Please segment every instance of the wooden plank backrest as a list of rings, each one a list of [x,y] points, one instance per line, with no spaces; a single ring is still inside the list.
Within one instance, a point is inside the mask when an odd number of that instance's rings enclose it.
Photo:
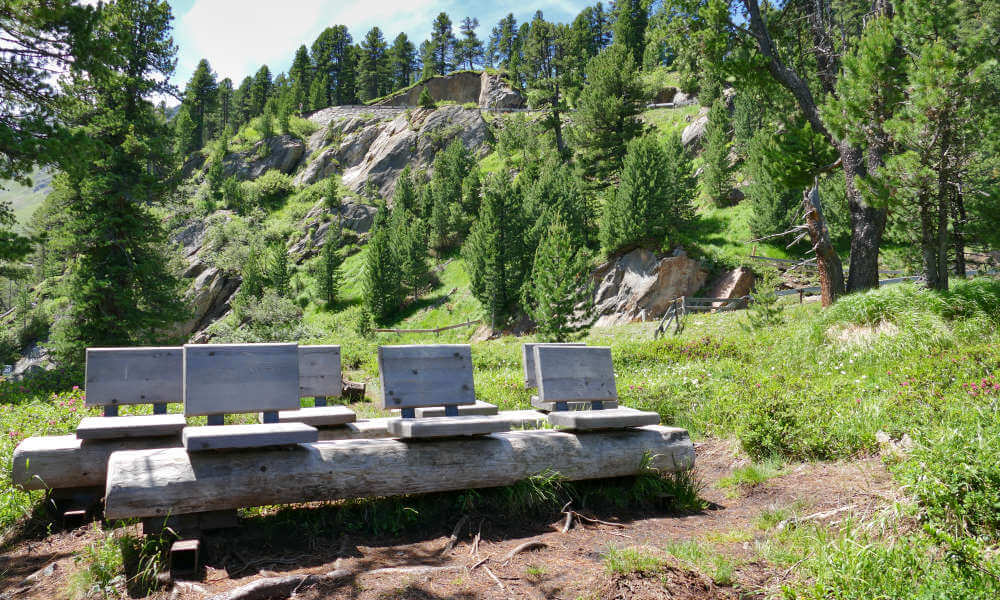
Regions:
[[[548,346],[543,345],[534,347],[536,374],[538,385],[538,399],[542,402],[592,402],[617,401],[617,395],[610,347],[582,347]]]
[[[85,405],[89,407],[146,404],[178,403],[182,401],[182,349],[178,347],[145,347],[141,348],[90,348],[86,349]]]
[[[407,409],[423,407],[468,405],[475,403],[471,349],[470,345],[401,345],[397,346],[379,346],[378,351],[378,360],[381,394],[380,407],[384,409]]]
[[[339,345],[312,345],[298,347],[299,373],[299,397],[340,397],[342,391],[341,368],[341,350]]]
[[[183,352],[184,409],[187,416],[263,412],[299,409],[299,390],[298,347],[296,343],[278,343],[280,344],[184,345]]]
[[[552,346],[567,346],[576,347],[585,346],[585,344],[580,342],[567,342],[563,343],[523,343],[522,348],[525,389],[537,388],[537,381],[535,375],[534,348],[541,345]]]

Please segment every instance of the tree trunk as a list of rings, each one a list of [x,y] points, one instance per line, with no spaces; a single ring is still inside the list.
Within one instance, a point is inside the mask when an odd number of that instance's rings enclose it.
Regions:
[[[932,289],[939,289],[940,285],[939,280],[937,245],[937,238],[935,228],[935,216],[931,204],[931,200],[925,196],[918,198],[921,227],[921,249],[924,272],[927,286]]]
[[[964,201],[958,190],[953,189],[952,215],[953,229],[952,236],[955,255],[954,274],[961,278],[966,278],[967,266],[965,258],[965,244],[964,229],[967,217],[964,205]]]
[[[844,283],[842,262],[833,247],[829,235],[822,209],[822,203],[819,195],[817,182],[811,189],[804,194],[803,201],[806,222],[817,258],[817,266],[819,274],[821,287],[821,300],[824,307],[831,305],[844,293]]]

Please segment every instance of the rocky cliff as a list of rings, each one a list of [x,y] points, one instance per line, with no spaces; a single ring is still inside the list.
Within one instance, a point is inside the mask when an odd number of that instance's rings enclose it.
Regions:
[[[433,77],[408,89],[402,90],[376,103],[377,106],[389,106],[412,107],[418,106],[421,93],[426,88],[433,99],[438,102],[449,101],[461,104],[475,103],[482,108],[522,108],[525,104],[523,96],[508,85],[501,75],[485,72],[462,71],[443,76]]]

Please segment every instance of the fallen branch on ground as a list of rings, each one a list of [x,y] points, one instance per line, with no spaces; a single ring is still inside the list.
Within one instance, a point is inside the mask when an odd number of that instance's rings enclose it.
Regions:
[[[807,521],[825,519],[835,515],[852,509],[855,506],[852,504],[827,511],[815,513],[804,517],[798,518],[794,517],[780,521],[776,527],[776,531],[783,531],[786,527]]]
[[[466,524],[469,519],[468,515],[463,515],[454,528],[448,542],[442,550],[441,553],[442,556],[450,552],[454,547],[458,540],[459,533],[462,527]]]
[[[308,574],[274,577],[261,579],[235,589],[212,596],[207,600],[268,600],[276,598],[287,598],[297,591],[321,584],[334,582],[352,575],[353,573],[347,570],[339,569],[322,575]]]
[[[504,562],[511,560],[516,555],[525,551],[545,548],[549,546],[545,543],[540,541],[529,541],[518,546],[510,551],[503,559]]]

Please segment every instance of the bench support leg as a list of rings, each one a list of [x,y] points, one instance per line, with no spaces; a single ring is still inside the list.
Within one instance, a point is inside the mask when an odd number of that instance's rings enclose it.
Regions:
[[[263,413],[263,423],[267,424],[272,423],[279,423],[278,412],[276,411],[267,411]]]
[[[222,425],[224,424],[224,415],[207,415],[207,424],[211,426]]]
[[[568,411],[569,409],[568,403],[565,401],[555,401],[554,411]]]
[[[105,405],[103,408],[103,415],[106,417],[113,417],[118,416],[119,413],[117,405]]]
[[[591,403],[591,409],[594,410],[604,410],[603,401],[595,401]]]
[[[415,418],[415,408],[401,408],[401,414],[402,418]]]
[[[319,407],[323,407],[327,406],[327,396],[316,396],[314,399],[314,406]]]
[[[459,416],[458,405],[445,405],[445,416],[450,417],[454,417]]]
[[[154,403],[153,406],[153,414],[160,415],[167,414],[167,403]]]

